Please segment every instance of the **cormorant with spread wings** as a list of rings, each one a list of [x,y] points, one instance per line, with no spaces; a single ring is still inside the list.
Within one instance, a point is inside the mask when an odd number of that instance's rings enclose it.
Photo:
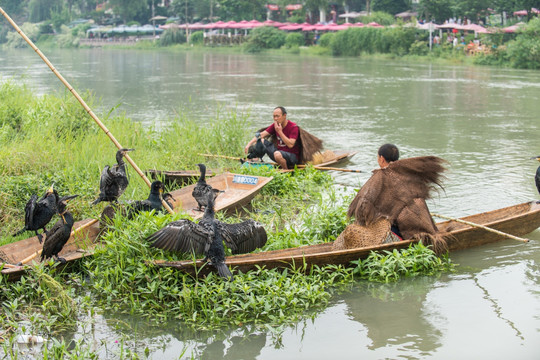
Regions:
[[[52,218],[57,212],[57,203],[59,199],[58,193],[54,189],[54,185],[51,186],[39,201],[36,194],[33,194],[25,206],[25,224],[23,228],[11,236],[16,236],[26,231],[34,231],[40,243],[42,243],[42,234],[37,233],[39,229],[43,229],[43,234],[47,231],[45,227],[50,222]]]
[[[126,165],[123,158],[126,153],[135,149],[131,149],[124,148],[117,151],[116,156],[117,164],[111,167],[108,165],[102,170],[100,181],[100,196],[91,204],[95,205],[101,201],[116,202],[121,195],[123,194],[129,183],[129,180],[127,174]]]
[[[151,246],[165,250],[199,254],[203,254],[218,271],[219,275],[225,278],[232,279],[232,275],[225,263],[225,252],[223,242],[231,249],[233,254],[247,253],[263,246],[267,240],[267,235],[263,225],[251,219],[235,224],[228,224],[214,219],[214,195],[209,191],[206,195],[208,203],[203,218],[197,223],[184,219],[172,222],[147,238],[153,242]]]

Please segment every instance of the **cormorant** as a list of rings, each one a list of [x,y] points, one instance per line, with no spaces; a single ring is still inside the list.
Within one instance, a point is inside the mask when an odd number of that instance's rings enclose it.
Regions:
[[[207,193],[212,193],[215,200],[220,190],[214,188],[205,182],[206,166],[203,164],[198,164],[200,171],[200,176],[192,192],[192,196],[197,200],[198,208],[194,210],[202,211],[203,206],[207,207]]]
[[[123,194],[129,183],[126,169],[126,165],[123,158],[126,153],[135,149],[130,149],[124,148],[117,151],[116,157],[117,164],[111,168],[109,165],[105,166],[101,174],[100,183],[100,193],[98,198],[92,202],[92,206],[102,201],[114,202]]]
[[[127,206],[128,214],[128,218],[132,218],[136,214],[142,211],[149,211],[154,210],[159,211],[163,211],[162,199],[163,199],[164,184],[160,181],[154,181],[151,185],[150,194],[146,200],[138,200],[128,204]]]
[[[46,237],[43,245],[43,249],[41,255],[41,261],[55,256],[57,261],[64,263],[67,261],[63,258],[58,257],[59,252],[61,251],[68,240],[69,240],[74,222],[73,216],[67,210],[67,203],[79,195],[63,196],[58,202],[58,212],[61,217],[53,226],[50,230],[45,233]]]
[[[247,156],[247,159],[252,159],[259,158],[261,162],[263,160],[262,159],[266,153],[266,148],[265,144],[264,144],[259,132],[255,133],[255,135],[256,140],[257,139],[256,143],[249,148]]]
[[[223,242],[231,249],[233,254],[246,253],[264,245],[267,240],[267,235],[263,225],[251,219],[235,224],[224,223],[214,219],[214,196],[210,193],[206,193],[208,206],[207,206],[203,217],[198,224],[186,219],[171,222],[165,227],[148,237],[146,241],[152,241],[151,246],[169,251],[192,252],[205,255],[205,260],[210,262],[217,270],[220,276],[233,280],[233,276],[225,263],[225,252]]]
[[[25,206],[25,226],[19,231],[13,234],[12,236],[16,236],[26,231],[34,231],[40,243],[42,243],[42,234],[37,233],[39,229],[43,229],[43,233],[47,232],[46,226],[57,212],[57,203],[59,199],[58,193],[54,189],[54,185],[51,186],[39,201],[37,195],[33,194]]]
[[[540,193],[540,165],[537,169],[535,176],[535,181],[536,187],[539,193]],[[540,155],[538,156],[533,157],[530,159],[540,161]],[[540,201],[537,201],[537,203],[540,203]]]

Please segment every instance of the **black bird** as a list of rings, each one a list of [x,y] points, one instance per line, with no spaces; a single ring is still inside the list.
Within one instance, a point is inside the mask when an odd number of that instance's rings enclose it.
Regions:
[[[127,174],[126,165],[123,158],[126,153],[135,149],[131,149],[124,148],[117,151],[116,156],[117,164],[111,167],[108,165],[102,170],[100,181],[100,193],[98,198],[91,203],[94,205],[102,201],[115,202],[123,193],[129,184],[129,180]]]
[[[58,257],[59,254],[70,237],[70,236],[74,222],[73,216],[67,210],[67,203],[79,195],[73,195],[69,196],[65,196],[60,199],[58,203],[58,212],[61,217],[46,234],[45,240],[43,244],[43,249],[41,255],[41,261],[55,256],[57,261],[64,263],[67,261],[63,258]]]
[[[258,131],[255,135],[256,139],[257,139],[256,143],[249,148],[247,156],[247,159],[252,159],[259,158],[261,162],[263,160],[262,159],[266,153],[266,148],[265,144],[264,144],[259,132]]]
[[[536,187],[539,193],[540,193],[540,165],[537,169],[535,176],[535,181]],[[538,156],[533,157],[530,159],[540,161],[540,155]],[[540,203],[540,201],[537,201],[537,203]]]
[[[133,216],[142,211],[149,211],[154,210],[159,211],[163,211],[162,198],[163,200],[164,184],[160,181],[154,181],[151,185],[150,194],[146,200],[139,200],[132,202],[127,205],[128,214],[128,218],[133,218]],[[167,204],[171,205],[170,203]]]
[[[219,275],[232,280],[233,276],[225,263],[225,252],[223,242],[231,249],[233,254],[246,253],[264,245],[267,240],[267,235],[263,225],[251,219],[235,224],[224,223],[214,219],[214,198],[211,193],[207,193],[207,206],[203,217],[198,224],[186,219],[175,221],[148,237],[146,241],[152,241],[151,246],[165,250],[183,252],[192,252],[205,255],[205,260],[210,262],[217,270]]]
[[[202,211],[203,206],[207,207],[207,198],[208,198],[207,194],[212,192],[214,201],[220,191],[221,193],[222,191],[215,189],[205,181],[206,167],[204,164],[198,164],[200,171],[200,176],[192,192],[192,196],[197,200],[198,208],[194,210]]]
[[[33,194],[25,206],[25,226],[19,231],[13,234],[12,236],[16,236],[26,231],[34,231],[40,243],[42,243],[42,234],[37,233],[39,229],[43,229],[43,233],[47,232],[46,226],[57,212],[57,203],[59,199],[58,193],[54,189],[54,185],[52,185],[46,192],[41,199],[38,200],[37,194]]]

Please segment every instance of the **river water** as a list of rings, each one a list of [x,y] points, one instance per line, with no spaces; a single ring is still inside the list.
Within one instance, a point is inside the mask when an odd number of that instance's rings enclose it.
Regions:
[[[534,173],[539,163],[528,159],[540,153],[540,72],[533,71],[445,65],[406,63],[399,60],[391,61],[314,57],[156,51],[81,49],[43,52],[79,93],[90,89],[102,102],[96,113],[116,108],[137,121],[162,127],[177,113],[188,112],[190,117],[204,122],[215,117],[216,112],[231,111],[249,112],[255,129],[270,123],[273,107],[285,105],[291,119],[324,140],[327,150],[349,149],[359,151],[344,168],[361,169],[364,173],[333,173],[336,182],[350,191],[369,178],[369,171],[377,167],[375,152],[382,143],[397,143],[403,157],[436,155],[447,159],[450,164],[444,191],[439,193],[428,204],[434,212],[457,217],[538,199],[539,195],[534,185]],[[266,332],[232,330],[218,334],[180,334],[165,330],[158,334],[141,334],[141,342],[152,344],[151,359],[176,359],[184,349],[187,357],[241,359],[325,359],[331,357],[375,359],[391,358],[418,359],[481,359],[540,359],[540,230],[527,236],[534,241],[524,244],[511,240],[451,254],[451,260],[459,265],[457,272],[440,276],[405,280],[389,285],[359,284],[352,291],[336,296],[325,310],[276,336]],[[39,94],[65,91],[62,85],[33,51],[0,51],[0,81],[12,80],[26,83]],[[94,327],[94,340],[115,338],[114,329],[105,317]]]

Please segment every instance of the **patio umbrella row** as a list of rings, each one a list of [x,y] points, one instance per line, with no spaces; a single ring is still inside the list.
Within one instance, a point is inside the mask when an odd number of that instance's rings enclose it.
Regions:
[[[262,22],[255,20],[248,21],[244,20],[239,22],[232,21],[226,22],[220,21],[213,23],[204,24],[200,23],[186,24],[168,24],[160,26],[161,29],[167,29],[173,27],[182,28],[186,28],[193,30],[220,29],[251,29],[263,26],[272,26],[284,31],[295,31],[299,30],[304,31],[335,31],[348,29],[350,27],[362,27],[366,26],[371,27],[383,27],[377,23],[373,22],[366,25],[362,23],[348,23],[340,25],[334,23],[328,24],[314,24],[304,23],[300,24],[296,23],[282,23],[270,20]]]
[[[506,33],[513,33],[518,30],[520,26],[525,25],[522,23],[520,23],[500,29],[501,30],[488,29],[480,25],[476,24],[461,25],[454,23],[450,23],[446,24],[439,25],[433,24],[434,29],[452,29],[469,31],[473,31],[477,33],[493,33],[497,31],[502,31]],[[431,23],[426,23],[424,24],[417,24],[417,28],[428,30]]]

